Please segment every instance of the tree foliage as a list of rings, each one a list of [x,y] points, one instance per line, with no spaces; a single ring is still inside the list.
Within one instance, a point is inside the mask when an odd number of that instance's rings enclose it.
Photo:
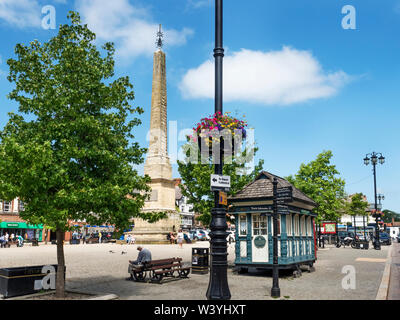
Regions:
[[[369,207],[368,201],[364,200],[364,195],[361,193],[357,193],[355,194],[350,196],[350,201],[346,202],[345,209],[345,213],[352,216],[364,216],[368,215],[368,211],[365,210]]]
[[[197,142],[189,142],[184,147],[186,155],[185,161],[177,161],[178,165],[178,171],[182,179],[183,183],[180,187],[183,195],[188,198],[188,203],[193,205],[193,211],[200,214],[199,219],[204,225],[208,226],[211,221],[211,210],[214,206],[214,192],[210,190],[210,177],[215,171],[215,166],[212,162],[212,157],[207,158],[207,163],[202,163],[200,153],[196,161],[192,161],[193,159],[190,154],[190,150],[196,150],[189,144]],[[258,149],[253,147],[232,157],[231,161],[227,161],[223,166],[223,175],[228,175],[231,179],[231,187],[228,196],[232,195],[241,190],[247,184],[254,180],[255,178],[262,169],[264,161],[260,160],[249,173],[248,167]]]
[[[101,53],[93,43],[96,35],[82,24],[78,13],[70,12],[68,16],[72,23],[60,26],[58,34],[47,42],[32,41],[29,45],[17,44],[15,48],[16,59],[7,60],[10,70],[8,78],[16,86],[7,97],[19,103],[19,114],[9,113],[10,120],[0,134],[0,198],[11,199],[18,197],[25,203],[25,211],[20,213],[22,218],[33,224],[43,223],[57,232],[57,251],[60,274],[63,275],[64,259],[62,245],[64,232],[70,229],[69,221],[84,220],[90,224],[112,223],[118,228],[129,226],[129,219],[136,217],[154,221],[165,214],[144,214],[140,212],[144,204],[150,178],[139,176],[133,165],[141,164],[146,150],[134,141],[133,128],[141,123],[135,114],[143,114],[143,109],[129,105],[134,98],[133,88],[128,76],[114,80],[114,45],[106,42]],[[63,296],[64,285],[57,275],[57,295]]]
[[[400,222],[400,214],[395,212],[391,210],[386,209],[382,211],[383,214],[382,219],[384,223],[390,223],[392,222],[392,218],[394,218],[394,221],[398,222],[399,220]]]
[[[324,221],[340,221],[340,213],[343,209],[344,205],[345,191],[344,192],[345,181],[339,177],[339,173],[335,166],[330,163],[332,156],[332,151],[324,151],[318,155],[316,159],[307,164],[301,164],[298,173],[285,178],[319,205],[313,211],[318,214],[317,218],[317,222]]]

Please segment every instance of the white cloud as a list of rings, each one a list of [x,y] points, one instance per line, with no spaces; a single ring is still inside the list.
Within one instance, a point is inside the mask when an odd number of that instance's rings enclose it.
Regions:
[[[207,6],[210,6],[212,4],[212,0],[188,0],[187,5],[188,7],[195,8],[195,9]]]
[[[0,20],[3,20],[9,24],[19,28],[34,27],[41,27],[41,7],[36,0],[0,0]]]
[[[76,6],[84,22],[88,24],[89,28],[94,31],[100,40],[115,42],[118,55],[124,58],[133,58],[140,55],[152,55],[156,48],[155,43],[159,23],[153,22],[150,12],[146,9],[137,7],[130,4],[129,0],[76,0]],[[171,46],[182,45],[186,43],[188,37],[194,33],[191,29],[185,28],[180,31],[163,27],[164,37],[164,42],[166,47]]]
[[[223,69],[224,77],[224,101],[240,101],[268,105],[272,104],[287,105],[335,95],[342,86],[350,81],[350,77],[344,71],[329,73],[324,72],[320,64],[310,52],[297,50],[289,47],[284,47],[279,51],[262,52],[243,49],[225,57]],[[205,62],[198,67],[187,71],[180,84],[180,89],[183,96],[188,99],[209,98],[214,98],[214,59]]]
[[[2,66],[3,60],[2,62],[2,57],[0,54],[0,76],[6,76],[6,73],[3,69],[2,71]]]

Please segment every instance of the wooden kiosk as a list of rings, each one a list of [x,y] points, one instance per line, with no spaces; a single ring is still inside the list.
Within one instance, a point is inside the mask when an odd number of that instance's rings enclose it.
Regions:
[[[278,210],[278,261],[279,269],[292,269],[299,270],[301,264],[312,267],[316,259],[315,250],[315,236],[314,219],[316,215],[312,211],[317,205],[314,201],[293,186],[286,180],[263,170],[254,181],[250,183],[235,195],[228,198],[230,208],[229,213],[234,214],[236,223],[235,246],[235,268],[240,272],[247,272],[249,267],[260,269],[271,269],[273,265],[273,223],[272,219],[273,207],[273,180],[276,176],[278,183],[278,188],[291,187],[293,200],[287,204],[287,211]]]

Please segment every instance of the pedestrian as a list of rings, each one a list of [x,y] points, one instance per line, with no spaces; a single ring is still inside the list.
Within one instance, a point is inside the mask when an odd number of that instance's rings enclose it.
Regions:
[[[132,264],[136,265],[140,265],[144,264],[144,263],[152,260],[152,256],[150,250],[142,247],[143,246],[138,246],[137,249],[139,252],[137,259],[133,261],[128,261]]]
[[[85,228],[82,232],[82,243],[84,244],[85,243],[86,235],[86,231]]]
[[[9,240],[9,235],[6,231],[5,237],[4,235],[5,244],[7,244]]]
[[[22,247],[23,245],[24,240],[22,236],[21,235],[17,235],[17,245],[18,247]]]
[[[4,235],[1,235],[0,238],[0,246],[2,249],[5,245],[5,239]]]
[[[99,237],[99,243],[101,243],[102,238],[102,234],[100,231],[98,235]]]
[[[182,248],[184,236],[182,230],[183,229],[179,229],[178,233],[177,234],[177,243],[178,243],[180,248]]]
[[[14,240],[14,233],[11,233],[10,238],[10,242],[13,242]]]
[[[133,233],[130,237],[129,245],[130,244],[134,244],[135,243],[135,239]]]
[[[175,238],[174,234],[172,233],[174,232],[169,232],[169,234],[167,236],[167,240],[169,240],[171,244],[174,244],[176,239]]]

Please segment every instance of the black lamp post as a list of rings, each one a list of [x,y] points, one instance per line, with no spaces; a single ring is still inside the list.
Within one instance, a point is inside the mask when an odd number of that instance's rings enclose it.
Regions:
[[[280,297],[279,278],[278,259],[278,225],[277,202],[277,186],[278,182],[276,177],[274,177],[273,182],[273,282],[271,292],[271,296],[275,298]]]
[[[227,269],[228,265],[227,260],[227,234],[226,208],[219,204],[219,195],[217,190],[214,195],[215,202],[214,207],[211,212],[212,217],[210,227],[210,250],[211,254],[210,275],[209,284],[206,295],[207,299],[212,300],[226,300],[231,298],[227,278]],[[222,89],[222,72],[224,52],[223,45],[223,9],[223,0],[215,0],[215,47],[214,51],[215,65],[215,113],[219,112],[223,113],[223,109],[222,104],[223,100]],[[219,163],[215,163],[215,174],[222,175],[223,169],[222,157],[221,154]],[[221,146],[220,144],[220,153],[221,153]]]
[[[372,152],[372,153],[366,155],[364,159],[364,163],[365,165],[369,165],[370,160],[373,166],[374,184],[375,213],[374,217],[376,218],[376,234],[374,247],[377,251],[381,249],[379,238],[379,222],[380,214],[378,214],[377,201],[376,180],[376,165],[379,161],[380,165],[384,163],[385,159],[381,153]],[[378,159],[378,155],[380,155],[379,157]]]
[[[384,200],[385,198],[383,194],[379,194],[378,193],[377,198],[379,201],[379,210],[382,211],[382,207],[381,200]],[[387,230],[387,226],[385,222],[384,227],[384,231],[386,232]]]

